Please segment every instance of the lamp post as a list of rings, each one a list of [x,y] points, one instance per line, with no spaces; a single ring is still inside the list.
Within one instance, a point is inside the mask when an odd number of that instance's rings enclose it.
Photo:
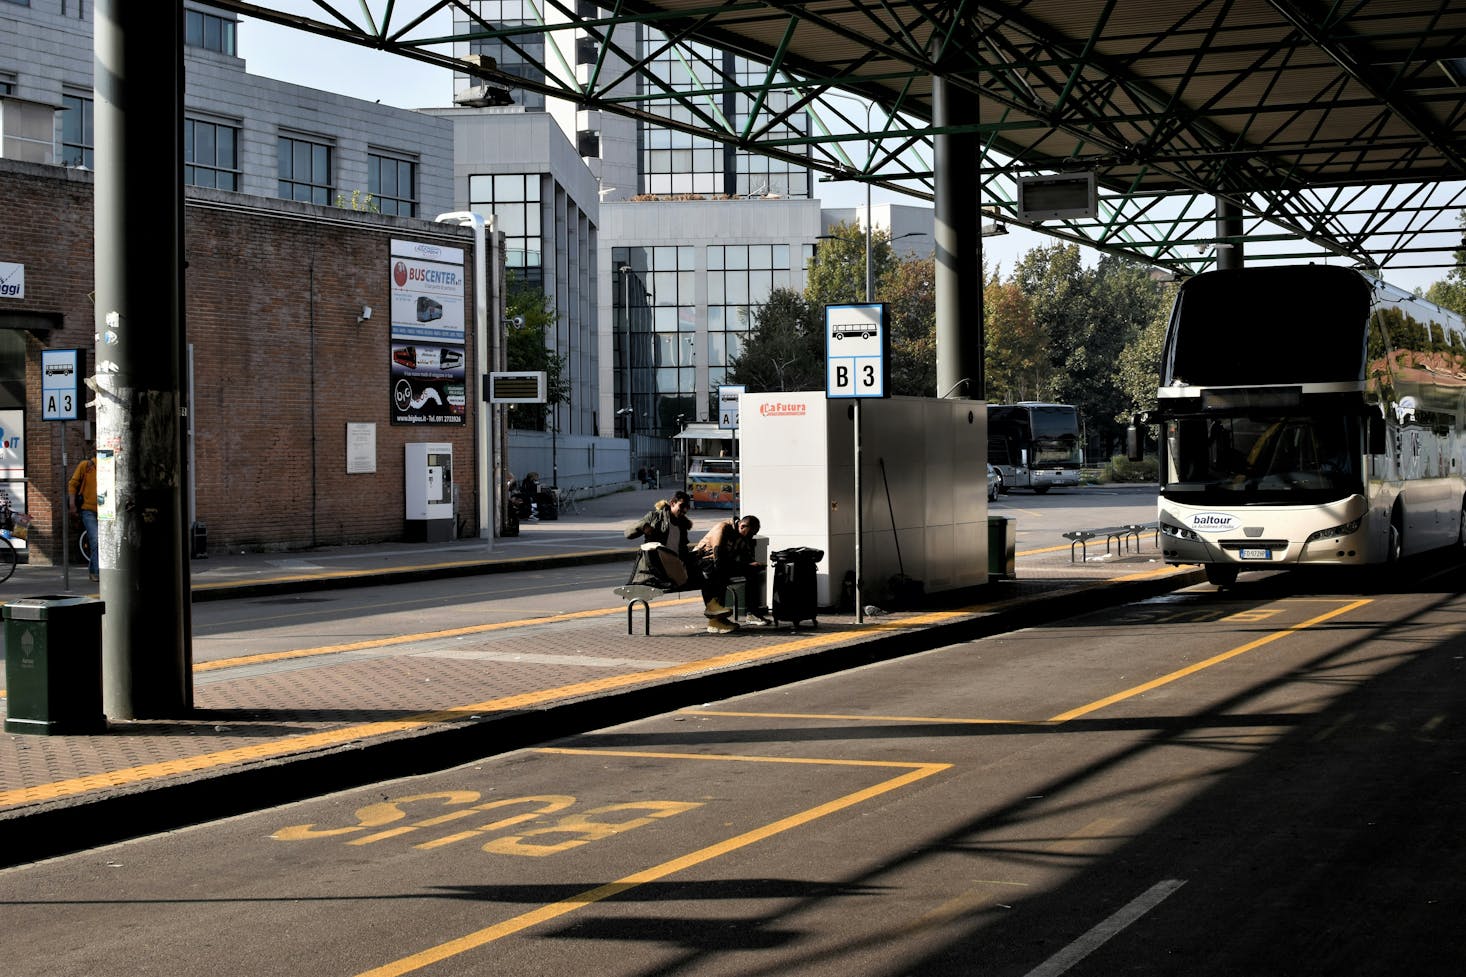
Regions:
[[[629,295],[629,280],[632,270],[631,266],[624,264],[617,269],[621,276],[623,297],[623,312],[626,323],[626,334],[624,346],[624,362],[627,403],[625,409],[630,468],[633,472],[635,468],[635,451],[633,438],[634,418],[634,397],[631,349],[632,328]]]

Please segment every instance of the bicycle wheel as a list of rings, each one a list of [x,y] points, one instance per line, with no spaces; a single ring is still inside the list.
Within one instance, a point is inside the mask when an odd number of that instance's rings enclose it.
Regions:
[[[8,538],[0,537],[0,543],[4,543],[0,548],[0,583],[8,580],[14,572],[17,562],[17,556],[13,545]]]
[[[90,565],[91,549],[91,543],[89,534],[84,528],[80,534],[77,541],[78,548],[81,558],[83,564]]]

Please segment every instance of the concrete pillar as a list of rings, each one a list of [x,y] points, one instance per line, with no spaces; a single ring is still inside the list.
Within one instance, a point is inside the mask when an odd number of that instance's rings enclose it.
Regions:
[[[980,135],[973,133],[942,133],[934,137],[935,187],[935,300],[937,351],[937,397],[985,397],[981,227],[979,176],[981,154]],[[976,95],[951,84],[940,75],[932,75],[933,125],[939,127],[969,125],[978,122],[978,101]]]
[[[182,4],[153,5],[124,0],[98,0],[94,8],[95,294],[97,437],[99,484],[99,550],[103,615],[103,710],[113,719],[169,718],[186,714],[192,707],[190,588],[187,549],[181,382],[184,354],[182,139]]]

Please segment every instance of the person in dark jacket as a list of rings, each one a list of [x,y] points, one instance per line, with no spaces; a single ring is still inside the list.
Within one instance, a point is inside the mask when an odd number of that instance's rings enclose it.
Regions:
[[[676,491],[666,500],[659,500],[653,508],[625,531],[627,539],[643,539],[642,552],[632,582],[644,582],[667,589],[681,589],[693,582],[697,563],[690,557],[690,537],[692,523],[686,512],[690,506],[690,498],[685,492]]]
[[[702,581],[701,589],[710,630],[725,632],[737,629],[737,625],[725,619],[731,612],[720,603],[731,578],[746,577],[747,593],[763,594],[762,577],[763,565],[756,561],[755,538],[760,530],[760,521],[756,516],[746,515],[736,520],[726,520],[713,527],[692,549],[691,554],[697,564]],[[765,623],[765,612],[762,607],[750,611],[751,618],[758,623]]]

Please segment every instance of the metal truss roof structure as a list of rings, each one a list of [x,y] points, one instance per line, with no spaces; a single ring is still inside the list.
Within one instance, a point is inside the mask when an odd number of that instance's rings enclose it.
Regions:
[[[1450,267],[1463,239],[1458,214],[1466,204],[1466,4],[1458,0],[952,0],[601,0],[599,9],[569,0],[524,0],[537,23],[489,24],[462,0],[360,0],[354,3],[315,0],[317,17],[294,16],[263,5],[215,0],[224,9],[463,71],[509,88],[527,89],[805,164],[834,178],[862,180],[923,199],[932,197],[932,75],[978,98],[983,210],[992,216],[1189,275],[1213,265],[1218,247],[1245,243],[1248,262],[1344,259],[1372,269]],[[1101,191],[1099,215],[1091,220],[1020,221],[1014,199],[1017,175],[1095,171]],[[473,40],[495,40],[524,55],[531,36],[545,39],[542,81],[453,57]],[[1217,200],[1231,201],[1244,214],[1241,235],[1218,237]],[[652,71],[652,59],[675,51],[688,70],[675,88]],[[728,75],[701,45],[732,51],[755,65]],[[651,45],[624,44],[628,23],[655,32]],[[784,122],[806,109],[815,121],[808,132],[792,132]],[[750,97],[753,111],[730,115],[724,96]],[[594,58],[574,57],[578,43],[593,45]]]

